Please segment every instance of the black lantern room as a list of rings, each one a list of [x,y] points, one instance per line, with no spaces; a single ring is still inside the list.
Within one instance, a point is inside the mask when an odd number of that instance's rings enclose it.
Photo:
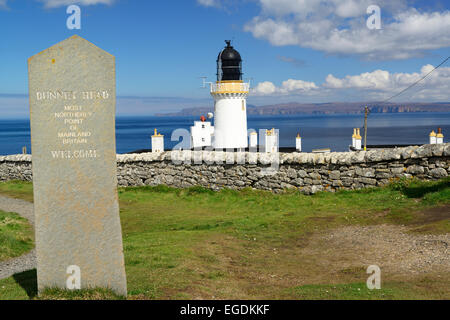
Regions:
[[[217,61],[217,81],[238,81],[242,80],[242,60],[239,52],[234,49],[231,45],[231,40],[225,40],[227,45],[219,54]]]

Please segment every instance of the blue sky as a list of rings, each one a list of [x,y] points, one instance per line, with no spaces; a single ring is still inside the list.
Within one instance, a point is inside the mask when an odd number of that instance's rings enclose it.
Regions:
[[[118,114],[152,114],[156,112],[170,112],[181,108],[213,105],[207,90],[201,88],[201,75],[214,81],[216,56],[223,47],[225,39],[231,39],[244,60],[244,78],[252,78],[254,90],[249,103],[264,105],[282,102],[376,101],[384,99],[406,87],[428,72],[450,54],[450,6],[447,1],[303,0],[187,0],[151,1],[135,0],[0,0],[0,117],[24,116],[28,113],[27,92],[27,58],[73,35],[78,34],[116,56],[118,107]],[[425,82],[395,101],[450,101],[450,62],[435,72]],[[81,7],[81,30],[67,30],[67,6],[75,3]],[[381,10],[381,30],[371,30],[366,27],[367,6],[377,4]]]

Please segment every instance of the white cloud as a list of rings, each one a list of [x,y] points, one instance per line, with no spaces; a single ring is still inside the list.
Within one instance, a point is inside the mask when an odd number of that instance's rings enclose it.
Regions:
[[[111,5],[116,0],[37,0],[43,3],[46,8],[54,8],[63,6],[67,6],[72,4],[85,5],[83,6],[102,4]]]
[[[277,92],[277,88],[273,83],[269,81],[259,83],[255,88],[254,87],[252,93],[255,95],[273,95]]]
[[[313,82],[291,79],[284,81],[280,87],[268,81],[259,83],[253,90],[254,94],[258,96],[302,95],[307,96],[314,95],[326,97],[332,96],[337,97],[341,101],[348,101],[348,91],[352,97],[364,100],[380,100],[388,98],[411,85],[429,73],[434,67],[428,64],[422,67],[419,72],[407,73],[393,73],[383,70],[376,70],[355,75],[349,75],[339,78],[329,73],[322,85],[318,86]],[[450,67],[441,67],[432,73],[420,83],[412,88],[403,95],[399,96],[397,100],[436,101],[450,101]]]
[[[43,3],[45,8],[54,8],[63,6],[67,6],[72,4],[85,5],[83,6],[102,4],[110,5],[114,3],[116,0],[35,0]],[[7,8],[7,1],[9,0],[0,0],[0,9],[3,8]],[[202,0],[205,1],[216,1],[214,0]]]
[[[257,95],[276,95],[299,94],[311,94],[314,90],[318,89],[317,85],[313,82],[309,82],[301,80],[290,79],[285,81],[284,81],[280,87],[276,87],[271,81],[267,81],[260,83],[253,89],[252,94]]]
[[[336,89],[351,88],[361,89],[378,90],[384,90],[388,89],[393,79],[392,80],[388,71],[376,70],[370,73],[366,72],[359,75],[353,76],[347,76],[343,79],[339,79],[335,77],[331,74],[328,75],[325,82],[324,87]]]
[[[361,1],[357,2],[353,0],[349,1],[346,1],[339,3],[336,4],[336,14],[341,17],[346,18],[352,17],[356,17],[359,15],[363,14],[365,8],[366,9],[368,4],[364,2],[366,1]]]
[[[327,77],[323,86],[324,88],[341,89],[358,89],[373,90],[391,92],[404,88],[419,80],[433,70],[433,66],[428,64],[422,67],[419,73],[389,73],[388,71],[380,70],[376,70],[372,72],[368,72],[352,76],[348,75],[343,78],[337,78],[330,74]],[[436,70],[422,81],[425,87],[436,87],[441,86],[450,87],[450,67],[442,67]]]
[[[367,7],[372,4],[372,0],[274,0],[259,0],[262,9],[260,15],[255,17],[245,25],[244,30],[252,33],[254,37],[267,40],[273,45],[277,46],[296,45],[317,50],[331,54],[346,55],[358,55],[367,60],[392,59],[404,59],[412,57],[423,56],[426,51],[450,46],[450,11],[436,12],[419,12],[416,8],[408,7],[406,0],[392,1],[381,0],[376,2],[381,7],[382,23],[382,30],[369,30],[366,25],[366,20],[369,16],[366,12]]]
[[[197,0],[197,3],[203,6],[210,7],[220,7],[220,1],[218,0]]]

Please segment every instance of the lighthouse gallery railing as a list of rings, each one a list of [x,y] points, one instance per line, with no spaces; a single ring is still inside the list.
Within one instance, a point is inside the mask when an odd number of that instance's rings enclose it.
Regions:
[[[220,82],[216,83],[212,83],[211,86],[211,93],[216,93],[220,94],[221,93],[248,93],[250,88],[250,84],[248,83],[234,82]]]

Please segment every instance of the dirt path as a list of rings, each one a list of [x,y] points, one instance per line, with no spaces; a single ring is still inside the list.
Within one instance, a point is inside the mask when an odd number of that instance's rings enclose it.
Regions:
[[[405,226],[386,224],[364,226],[360,225],[344,226],[333,229],[317,231],[275,246],[270,246],[263,242],[244,242],[231,236],[218,237],[202,244],[197,249],[200,259],[193,265],[191,260],[188,267],[206,276],[213,270],[218,273],[227,275],[223,281],[210,281],[210,291],[199,290],[192,286],[190,294],[197,299],[213,299],[217,298],[238,299],[247,299],[285,298],[290,296],[284,290],[303,285],[319,284],[363,283],[368,279],[367,266],[374,265],[381,267],[382,281],[397,282],[421,281],[427,278],[436,288],[435,281],[442,282],[440,290],[445,290],[445,296],[450,297],[450,291],[443,289],[450,281],[448,274],[450,267],[450,233],[440,234],[414,233],[417,228],[432,222],[446,220],[450,217],[450,205],[421,211],[419,222]],[[213,257],[219,261],[213,264],[204,263],[202,256]]]
[[[33,250],[26,254],[19,257],[8,260],[0,263],[0,279],[4,279],[9,277],[15,274],[34,269],[36,268],[36,256],[34,248]],[[34,222],[33,204],[27,201],[0,196],[0,210],[7,212],[13,212],[18,214],[29,221],[33,226]]]

